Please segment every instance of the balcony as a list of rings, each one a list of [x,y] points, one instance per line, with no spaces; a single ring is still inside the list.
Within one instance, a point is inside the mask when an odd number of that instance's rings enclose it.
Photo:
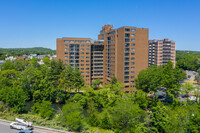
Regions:
[[[125,39],[125,43],[130,43],[130,39]]]
[[[125,62],[129,62],[129,59],[125,59]]]

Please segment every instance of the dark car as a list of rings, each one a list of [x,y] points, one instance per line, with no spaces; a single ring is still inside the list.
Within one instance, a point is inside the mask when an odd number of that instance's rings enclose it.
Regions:
[[[165,97],[162,95],[158,95],[158,99],[161,99]]]
[[[183,93],[182,98],[186,98],[190,96],[188,94],[184,94]]]
[[[33,131],[31,130],[25,129],[27,130],[22,130],[15,133],[33,133]]]
[[[171,103],[173,102],[173,99],[164,97],[164,98],[161,99],[161,101]]]

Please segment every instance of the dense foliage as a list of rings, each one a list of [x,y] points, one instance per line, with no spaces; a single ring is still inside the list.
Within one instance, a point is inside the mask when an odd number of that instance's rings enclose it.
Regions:
[[[171,95],[175,96],[176,97],[180,88],[180,84],[179,81],[184,81],[182,80],[186,79],[186,75],[182,70],[177,67],[173,68],[173,66],[172,62],[168,62],[168,64],[163,66],[155,66],[157,65],[151,66],[147,69],[140,72],[137,79],[136,80],[136,87],[139,89],[141,89],[148,93],[149,92],[156,92],[159,88],[164,87],[168,90],[167,91],[168,96]]]
[[[73,79],[73,84],[75,84],[72,89],[76,88],[76,89],[81,87],[84,86],[84,81],[82,77],[80,75],[80,71],[78,70],[74,71],[70,71],[72,68],[70,66],[66,68],[65,68],[63,63],[59,60],[60,61],[52,60],[53,61],[48,60],[48,63],[42,64],[44,65],[39,65],[35,59],[28,61],[20,59],[17,59],[12,62],[8,60],[8,61],[0,66],[0,101],[2,101],[6,103],[11,109],[12,110],[17,113],[21,113],[24,112],[25,102],[28,101],[32,101],[41,103],[43,101],[49,101],[53,103],[65,103],[66,97],[67,97],[67,93],[65,90],[65,88],[61,88],[62,84],[62,82],[58,82],[66,78],[69,78],[68,75],[62,76],[62,73],[67,73],[69,72],[69,70],[72,75],[75,75],[75,77],[69,77]]]
[[[13,62],[9,61],[0,66],[0,102],[0,111],[4,112],[7,110],[1,106],[4,104],[8,111],[16,113],[25,113],[25,106],[28,101],[35,102],[29,113],[33,116],[38,116],[46,120],[54,120],[60,127],[64,127],[69,130],[75,132],[93,132],[97,131],[102,132],[131,133],[146,133],[150,132],[157,133],[180,133],[187,132],[196,133],[200,132],[200,106],[198,100],[194,101],[189,100],[184,102],[178,100],[177,98],[179,93],[187,93],[193,89],[191,85],[187,84],[181,88],[179,81],[185,79],[185,74],[182,69],[175,67],[175,69],[170,61],[168,65],[160,67],[152,66],[145,70],[140,72],[136,81],[136,87],[128,94],[123,91],[124,85],[118,81],[114,76],[110,83],[100,88],[101,80],[98,79],[92,83],[92,87],[85,87],[83,77],[82,79],[80,71],[69,66],[65,67],[62,61],[49,60],[46,57],[45,64],[39,65],[35,59],[28,61],[18,59]],[[161,100],[157,97],[157,91],[162,87],[166,88],[162,91],[166,92],[168,99],[172,99],[170,102]],[[52,104],[60,103],[64,106],[57,111]],[[153,92],[153,97],[148,96],[150,92]],[[199,98],[198,92],[195,98]],[[79,93],[79,89],[83,90]]]
[[[184,51],[177,51],[176,56],[176,65],[180,68],[185,69],[183,70],[188,70],[197,71],[200,67],[200,52]]]
[[[5,55],[10,56],[17,56],[28,55],[32,54],[43,55],[51,54],[52,55],[56,53],[56,50],[54,50],[47,48],[39,47],[36,47],[32,48],[0,48],[0,60],[4,60],[5,59]]]

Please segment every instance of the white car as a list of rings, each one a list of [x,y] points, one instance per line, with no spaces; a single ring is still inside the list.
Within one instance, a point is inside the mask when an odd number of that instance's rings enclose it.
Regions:
[[[19,130],[32,129],[34,128],[32,127],[30,127],[18,122],[13,122],[10,124],[10,128],[13,129],[14,128]]]

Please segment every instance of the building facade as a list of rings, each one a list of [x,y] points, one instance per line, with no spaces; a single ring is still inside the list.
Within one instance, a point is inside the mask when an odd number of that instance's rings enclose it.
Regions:
[[[175,42],[171,41],[170,41],[167,39],[155,39],[153,40],[149,40],[149,66],[154,65],[154,64],[158,66],[162,65],[166,65],[168,61],[171,61],[173,64],[175,68],[175,53],[176,55],[175,46]]]
[[[119,82],[124,82],[125,88],[129,88],[135,86],[135,79],[140,71],[148,67],[148,29],[143,28],[129,27],[122,27],[117,29],[113,29],[113,25],[104,25],[98,36],[98,40],[93,40],[89,38],[61,38],[57,39],[57,59],[61,59],[66,65],[70,65],[73,67],[78,67],[81,72],[87,86],[91,85],[95,79],[100,78],[104,84],[108,84],[113,76],[115,76]]]

